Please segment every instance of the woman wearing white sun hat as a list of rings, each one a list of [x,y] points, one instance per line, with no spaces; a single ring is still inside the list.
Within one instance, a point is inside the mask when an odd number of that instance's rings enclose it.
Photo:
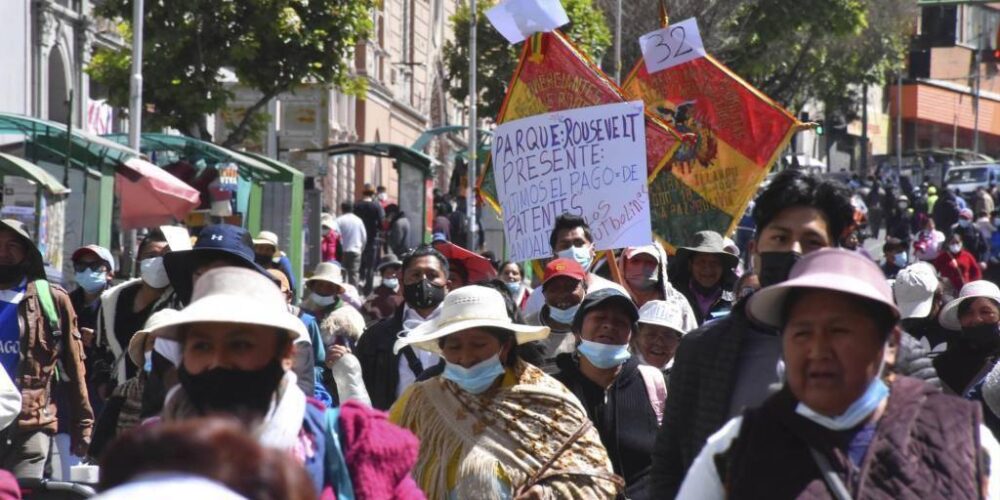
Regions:
[[[987,375],[997,363],[1000,356],[1000,289],[992,282],[982,280],[971,282],[962,287],[958,297],[946,304],[938,317],[943,328],[954,332],[947,344],[947,350],[934,359],[934,365],[939,377],[947,391],[972,400],[983,401],[982,387]],[[983,411],[985,424],[996,434],[1000,433],[1000,419],[984,404]]]
[[[514,324],[508,316],[502,296],[495,290],[480,286],[467,286],[447,294],[438,317],[410,331],[396,342],[397,350],[407,345],[441,354],[447,363],[442,375],[410,386],[390,409],[390,420],[413,431],[422,441],[414,476],[429,498],[509,498],[527,494],[540,498],[613,498],[621,480],[612,474],[607,453],[578,400],[562,384],[517,357],[515,345],[546,338],[549,328]]]
[[[266,447],[288,451],[308,472],[318,495],[328,487],[341,494],[353,492],[356,498],[381,498],[385,495],[360,495],[374,485],[385,486],[390,491],[414,491],[416,487],[410,475],[418,444],[410,433],[385,421],[384,415],[354,401],[348,401],[338,408],[330,410],[309,401],[296,383],[296,374],[291,370],[295,340],[307,334],[304,324],[288,309],[285,297],[269,278],[254,270],[234,267],[222,267],[206,271],[195,283],[190,304],[174,316],[150,331],[151,335],[178,341],[182,347],[178,375],[180,383],[169,392],[161,416],[167,422],[220,414],[237,418],[257,441]],[[391,459],[381,461],[379,467],[361,466],[376,451]]]

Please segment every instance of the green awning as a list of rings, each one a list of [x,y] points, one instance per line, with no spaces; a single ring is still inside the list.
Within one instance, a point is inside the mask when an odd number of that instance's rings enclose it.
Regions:
[[[248,177],[267,180],[272,176],[280,174],[278,170],[261,161],[244,154],[212,143],[187,136],[156,133],[141,133],[140,149],[146,154],[152,158],[154,153],[170,152],[192,163],[202,159],[209,164],[227,163],[231,162],[237,164]],[[102,137],[111,141],[124,142],[128,140],[127,134],[109,134]]]
[[[26,149],[30,155],[50,155],[64,159],[69,156],[72,163],[85,168],[98,168],[104,166],[114,167],[130,158],[140,156],[140,153],[124,145],[73,128],[67,142],[67,127],[60,123],[12,113],[0,113],[0,135],[24,135]]]
[[[391,143],[374,142],[370,143],[342,143],[333,145],[321,150],[304,150],[308,152],[319,151],[327,152],[330,156],[349,154],[360,154],[379,157],[390,158],[413,166],[422,170],[427,177],[432,177],[440,162],[433,158],[417,150],[402,145]]]
[[[71,190],[63,185],[56,178],[40,167],[30,162],[18,157],[4,153],[0,153],[0,174],[21,177],[31,180],[41,186],[48,192],[53,195],[64,195],[69,194]]]
[[[269,180],[281,182],[294,182],[296,178],[305,178],[304,173],[292,166],[257,153],[243,152],[241,154],[261,162],[279,171],[280,172]]]

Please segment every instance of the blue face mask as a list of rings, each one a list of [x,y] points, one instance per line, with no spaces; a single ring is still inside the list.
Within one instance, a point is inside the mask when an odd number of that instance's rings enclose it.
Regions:
[[[876,376],[859,399],[852,403],[844,413],[836,417],[830,417],[817,413],[801,402],[797,405],[796,413],[821,426],[834,431],[841,431],[854,428],[874,412],[889,393],[889,389],[882,380],[880,376]]]
[[[589,246],[576,246],[569,248],[557,253],[557,257],[572,259],[576,261],[586,271],[588,271],[592,260],[591,251],[591,247]]]
[[[586,340],[582,340],[577,349],[579,353],[588,359],[592,364],[598,368],[605,369],[613,368],[622,364],[631,357],[631,353],[628,349],[628,344],[616,345],[603,344]]]
[[[472,394],[480,394],[489,388],[498,377],[503,374],[505,370],[497,354],[488,359],[476,364],[469,368],[465,368],[459,365],[447,362],[443,372],[441,376],[446,379],[452,381],[465,391]]]
[[[149,373],[152,371],[152,351],[148,351],[143,354],[145,359],[143,368],[144,372]]]
[[[93,271],[89,269],[76,273],[75,278],[76,283],[88,293],[94,293],[103,289],[107,284],[107,274],[102,271]]]
[[[505,285],[511,294],[516,296],[520,291],[522,286],[521,282],[506,282]]]
[[[579,308],[579,304],[578,304],[566,309],[562,309],[551,306],[548,306],[549,314],[550,319],[565,325],[571,325],[576,313]]]
[[[894,261],[895,266],[899,268],[905,268],[907,264],[907,256],[905,252],[895,254]]]
[[[398,278],[385,278],[387,279],[383,279],[382,284],[387,287],[391,289],[396,290],[398,287],[399,283]]]

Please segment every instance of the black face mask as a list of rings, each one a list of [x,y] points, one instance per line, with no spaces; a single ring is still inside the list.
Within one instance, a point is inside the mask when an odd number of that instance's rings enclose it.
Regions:
[[[419,282],[410,284],[405,284],[403,288],[403,294],[406,304],[415,309],[428,309],[438,306],[443,300],[446,294],[445,286],[436,285],[426,278]]]
[[[1000,346],[1000,331],[997,324],[983,324],[970,327],[963,327],[961,331],[961,339],[969,343],[988,348],[994,348]]]
[[[789,252],[764,252],[760,253],[761,268],[757,273],[761,287],[765,287],[783,282],[787,280],[791,269],[798,260],[803,256],[796,252],[787,251]]]
[[[0,265],[0,283],[9,283],[18,280],[23,277],[24,269],[21,264],[16,264],[12,265]]]
[[[272,256],[268,255],[255,254],[255,258],[254,259],[257,264],[265,268],[269,267],[272,263]]]
[[[284,374],[284,370],[279,359],[275,358],[266,366],[258,370],[250,371],[215,368],[196,374],[190,374],[182,364],[178,370],[178,379],[195,408],[203,414],[220,413],[234,415],[240,418],[259,418],[265,415],[269,408],[273,396]]]

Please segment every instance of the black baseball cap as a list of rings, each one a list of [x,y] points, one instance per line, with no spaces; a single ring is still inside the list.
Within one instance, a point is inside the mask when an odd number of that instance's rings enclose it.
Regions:
[[[596,309],[608,306],[618,306],[629,316],[633,324],[637,322],[639,318],[639,313],[635,304],[631,298],[614,288],[603,288],[587,294],[582,302],[573,319],[572,330],[575,333],[580,333],[584,317],[590,312]]]

